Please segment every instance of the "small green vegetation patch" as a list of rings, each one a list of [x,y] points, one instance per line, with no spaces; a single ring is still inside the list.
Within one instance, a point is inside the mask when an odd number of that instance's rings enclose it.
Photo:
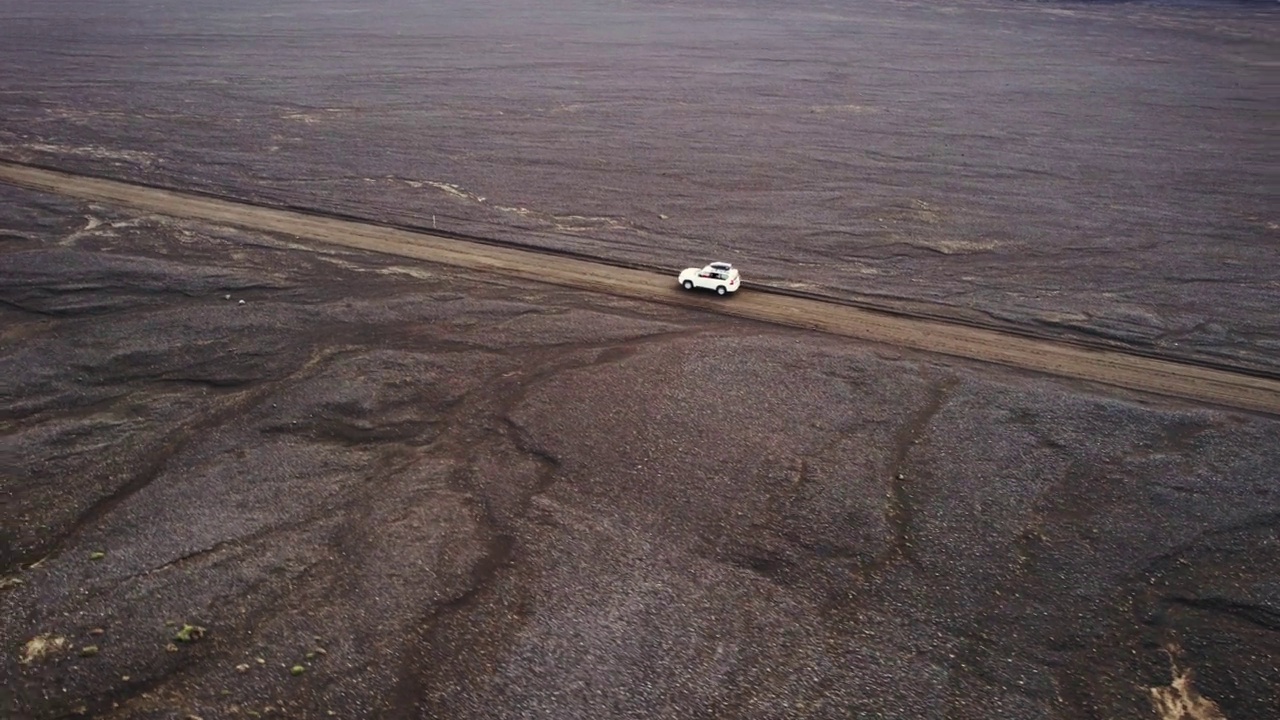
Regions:
[[[189,624],[184,624],[176,633],[173,638],[176,642],[190,643],[199,640],[204,636],[206,632],[205,628]]]

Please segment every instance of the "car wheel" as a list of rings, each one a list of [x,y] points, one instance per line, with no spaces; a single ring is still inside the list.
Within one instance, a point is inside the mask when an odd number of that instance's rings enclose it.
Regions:
[[[718,286],[716,289],[717,294],[722,296],[726,294],[727,290],[725,286]]]
[[[694,286],[691,280],[687,280],[683,282],[683,286],[685,290],[692,290]]]

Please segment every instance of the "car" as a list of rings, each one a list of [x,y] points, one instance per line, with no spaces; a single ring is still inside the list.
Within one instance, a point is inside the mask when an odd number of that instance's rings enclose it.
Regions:
[[[701,268],[689,268],[681,272],[678,277],[679,283],[685,290],[702,289],[713,290],[720,295],[736,292],[740,286],[740,272],[727,262],[712,262]]]

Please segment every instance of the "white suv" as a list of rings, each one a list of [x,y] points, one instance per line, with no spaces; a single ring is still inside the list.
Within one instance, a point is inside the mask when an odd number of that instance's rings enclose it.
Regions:
[[[740,280],[739,271],[726,262],[713,262],[702,268],[689,268],[679,273],[679,283],[687,290],[699,288],[715,290],[720,296],[737,291],[740,286]]]

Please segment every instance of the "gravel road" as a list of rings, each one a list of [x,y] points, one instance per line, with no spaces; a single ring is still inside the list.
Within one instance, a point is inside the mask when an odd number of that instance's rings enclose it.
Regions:
[[[334,219],[45,170],[0,162],[0,180],[92,200],[120,203],[151,212],[231,224],[255,230],[282,233],[309,241],[367,250],[633,298],[700,307],[704,310],[940,353],[1254,411],[1280,415],[1280,380],[1104,350],[1095,350],[968,326],[871,312],[815,300],[752,292],[749,287],[732,297],[709,302],[693,301],[673,284],[674,270],[667,274],[617,268],[591,262]]]

